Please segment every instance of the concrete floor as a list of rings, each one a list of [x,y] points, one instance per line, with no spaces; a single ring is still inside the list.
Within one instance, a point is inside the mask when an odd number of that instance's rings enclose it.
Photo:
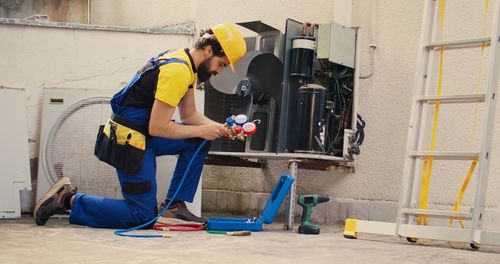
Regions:
[[[236,237],[208,234],[204,232],[172,232],[173,237],[166,239],[149,239],[127,238],[115,236],[112,229],[96,229],[69,225],[65,219],[51,219],[46,226],[34,226],[31,217],[27,215],[18,220],[0,220],[0,263],[149,263],[270,263],[274,264],[285,263],[421,263],[500,263],[500,247],[482,246],[479,251],[450,249],[445,242],[435,242],[430,246],[407,244],[405,240],[394,237],[365,235],[356,240],[345,239],[342,235],[342,226],[322,226],[320,236],[308,236],[282,230],[282,224],[274,224],[266,227],[265,232],[255,232],[246,237]],[[141,232],[156,232],[150,230]]]

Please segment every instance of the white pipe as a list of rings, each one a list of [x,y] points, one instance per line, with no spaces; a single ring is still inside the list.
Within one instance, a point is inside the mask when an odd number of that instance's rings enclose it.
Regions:
[[[369,67],[369,73],[365,75],[360,75],[359,79],[365,79],[369,78],[374,74],[375,56],[376,43],[375,42],[375,30],[376,18],[377,0],[371,0],[370,3],[369,17],[370,21],[368,36],[369,36],[369,58],[370,62]]]
[[[88,7],[87,18],[88,24],[91,24],[91,1],[93,0],[88,0],[88,5],[87,9]]]

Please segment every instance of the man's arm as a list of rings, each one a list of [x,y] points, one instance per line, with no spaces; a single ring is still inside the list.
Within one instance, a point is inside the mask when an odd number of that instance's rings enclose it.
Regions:
[[[153,105],[148,128],[151,136],[163,137],[172,139],[176,139],[200,137],[209,140],[213,140],[223,135],[223,125],[206,124],[202,125],[179,125],[171,121],[172,116],[175,110],[175,108],[166,103],[155,99]]]
[[[191,125],[205,125],[209,124],[216,125],[214,124],[220,125],[222,124],[215,122],[196,110],[195,100],[194,93],[194,89],[188,89],[188,90],[179,105],[179,111],[181,120],[184,124]]]

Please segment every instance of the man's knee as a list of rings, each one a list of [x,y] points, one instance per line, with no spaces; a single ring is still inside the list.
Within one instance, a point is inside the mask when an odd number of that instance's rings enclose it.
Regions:
[[[138,226],[146,223],[150,221],[156,217],[157,215],[158,210],[156,204],[155,206],[151,206],[150,208],[136,206],[132,206],[131,211],[132,215],[132,219],[129,219],[132,221],[125,223],[125,228],[130,228]],[[141,228],[145,229],[150,228],[155,224],[153,223],[150,224]]]
[[[157,207],[156,194],[152,192],[152,185],[150,181],[145,181],[141,182],[124,182],[122,185],[122,192],[126,198],[130,206],[136,222],[134,225],[142,224],[154,218],[157,214]]]
[[[156,205],[152,205],[148,208],[142,208],[141,207],[140,212],[137,216],[139,223],[139,224],[143,224],[151,220],[157,216],[158,212],[157,205],[155,204]]]
[[[130,205],[134,223],[130,223],[131,226],[137,226],[145,223],[151,220],[156,217],[158,213],[158,209],[156,199],[148,199],[147,201],[141,200],[143,201],[132,201],[128,200]],[[147,228],[151,227],[153,223],[149,226],[144,227]]]

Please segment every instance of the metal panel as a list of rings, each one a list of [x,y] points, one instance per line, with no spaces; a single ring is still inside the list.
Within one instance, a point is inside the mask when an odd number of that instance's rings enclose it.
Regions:
[[[332,21],[331,26],[330,55],[329,60],[334,63],[346,66],[354,69],[355,61],[355,43],[356,35],[355,31],[351,29],[336,23]]]
[[[0,123],[4,125],[0,142],[1,146],[0,151],[0,218],[19,218],[21,215],[21,207],[20,190],[31,190],[31,183],[28,146],[28,137],[26,113],[26,93],[24,89],[13,89],[0,86],[0,104],[5,111],[0,111]]]
[[[331,25],[330,23],[328,24],[320,24],[318,30],[317,52],[317,58],[320,59],[329,59],[330,57],[330,52],[331,30]]]
[[[256,21],[244,22],[236,23],[236,24],[255,32],[260,35],[273,34],[279,34],[280,32],[279,30],[271,26],[264,23],[260,20]]]
[[[267,159],[278,160],[287,160],[294,159],[305,160],[309,159],[314,160],[318,160],[335,161],[339,162],[346,161],[342,157],[338,157],[329,155],[316,154],[304,153],[265,153],[267,152],[261,153],[251,153],[229,152],[223,152],[211,151],[210,154],[213,155],[229,156],[243,158]],[[347,166],[351,166],[348,163]]]
[[[356,47],[355,43],[356,39],[356,31],[339,24],[332,21],[330,24],[319,24],[317,48],[317,57],[320,59],[329,59],[331,62],[353,68],[355,68],[355,57]]]

